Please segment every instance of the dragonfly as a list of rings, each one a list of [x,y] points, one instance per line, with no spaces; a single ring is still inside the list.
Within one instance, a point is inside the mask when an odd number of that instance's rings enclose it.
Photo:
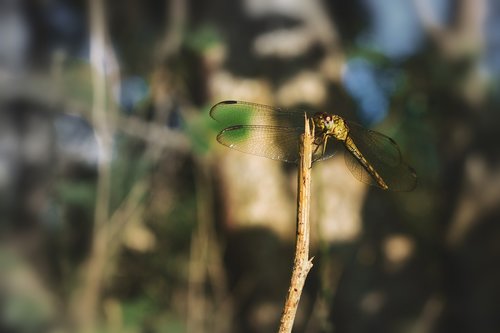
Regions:
[[[312,120],[315,136],[313,142],[313,162],[324,160],[334,156],[338,150],[344,150],[344,158],[348,168],[355,178],[364,183],[376,186],[384,190],[401,191],[411,191],[416,187],[417,179],[415,170],[404,161],[399,147],[393,139],[381,133],[367,129],[356,123],[347,120],[338,115],[322,112],[316,112],[308,110],[288,110],[261,104],[241,101],[227,100],[215,104],[210,111],[210,116],[225,127],[217,136],[217,141],[223,145],[242,152],[290,163],[299,163],[299,146],[300,138],[304,131],[304,115]]]

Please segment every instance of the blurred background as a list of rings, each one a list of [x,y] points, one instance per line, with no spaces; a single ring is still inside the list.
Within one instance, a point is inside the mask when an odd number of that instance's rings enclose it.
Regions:
[[[30,1],[0,0],[0,332],[276,332],[290,277],[295,236],[297,167],[231,150],[215,141],[220,126],[207,115],[212,104],[233,98],[287,108],[305,108],[338,114],[393,137],[418,175],[418,187],[410,193],[386,192],[359,182],[349,173],[341,156],[315,164],[313,170],[311,250],[315,263],[306,283],[295,324],[295,332],[455,332],[500,332],[500,76],[500,2],[493,0],[382,0],[326,1],[272,0]]]

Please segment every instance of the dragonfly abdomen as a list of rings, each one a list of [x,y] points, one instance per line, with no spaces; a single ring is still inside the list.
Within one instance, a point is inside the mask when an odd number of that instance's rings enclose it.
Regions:
[[[356,159],[368,173],[378,185],[380,187],[385,190],[388,189],[388,185],[386,183],[380,175],[366,159],[363,155],[359,150],[354,142],[350,136],[347,136],[344,142],[346,147],[349,151]]]

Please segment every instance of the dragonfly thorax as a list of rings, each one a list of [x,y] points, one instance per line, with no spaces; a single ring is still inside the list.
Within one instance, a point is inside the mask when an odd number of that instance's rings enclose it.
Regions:
[[[333,136],[337,140],[345,141],[349,131],[347,126],[343,118],[339,116],[325,113],[318,113],[314,115],[314,123],[317,129],[324,135],[329,135]]]

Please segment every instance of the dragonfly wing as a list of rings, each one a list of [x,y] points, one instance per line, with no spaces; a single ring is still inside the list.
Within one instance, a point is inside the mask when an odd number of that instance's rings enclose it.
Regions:
[[[355,178],[362,182],[371,185],[379,186],[375,179],[362,165],[354,156],[354,155],[349,152],[349,150],[345,149],[344,154],[345,163],[352,174]]]
[[[379,183],[366,167],[365,167],[360,159],[364,158],[365,160],[373,169],[388,187],[388,189],[396,191],[409,191],[415,188],[417,180],[416,171],[402,160],[400,151],[396,143],[390,138],[380,133],[366,129],[356,124],[349,123],[349,138],[351,138],[355,148],[347,149],[346,148],[345,157],[346,164],[353,175],[359,180],[365,183],[375,185],[381,187]],[[360,153],[360,157],[355,156],[351,151],[355,149]]]
[[[369,150],[378,155],[377,158],[386,164],[396,166],[402,162],[402,156],[399,147],[393,139],[385,135],[375,131],[367,129],[355,123],[348,122],[349,134],[359,149],[364,152]]]
[[[213,106],[210,112],[210,116],[225,126],[242,125],[259,125],[300,127],[304,127],[304,114],[308,114],[308,117],[312,117],[313,112],[309,111],[293,110],[286,110],[266,105],[241,101],[233,101],[229,100],[220,102]]]
[[[304,132],[303,128],[297,127],[297,128],[273,126],[247,125],[238,125],[229,127],[220,132],[217,138],[218,142],[226,146],[242,152],[291,163],[297,163],[299,159],[299,147],[300,135]]]

